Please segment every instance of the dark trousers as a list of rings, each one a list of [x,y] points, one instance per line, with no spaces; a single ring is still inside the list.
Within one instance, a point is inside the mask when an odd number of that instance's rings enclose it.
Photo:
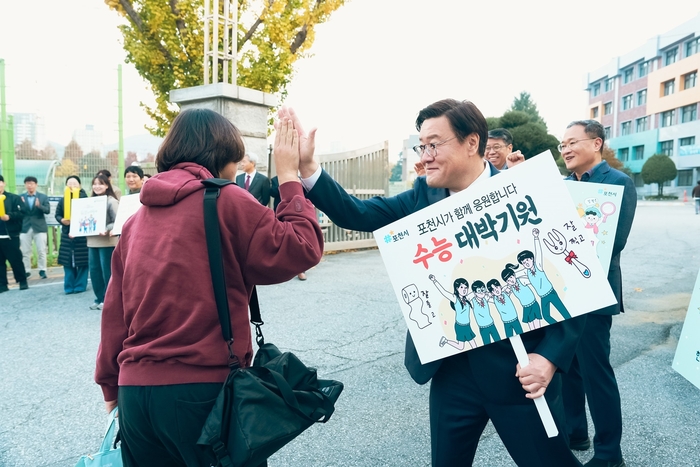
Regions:
[[[7,275],[6,261],[8,261],[13,271],[14,278],[17,283],[24,283],[27,281],[25,268],[22,259],[22,253],[20,247],[19,237],[11,238],[7,239],[0,239],[0,286],[8,286]]]
[[[595,457],[611,461],[619,461],[622,457],[621,449],[622,421],[620,394],[614,372],[609,360],[610,352],[610,331],[612,323],[612,316],[600,315],[588,313],[586,324],[573,361],[568,373],[563,376],[563,392],[568,434],[571,439],[580,439],[588,437],[588,427],[585,408],[585,402],[587,398],[595,432],[594,439]]]
[[[525,391],[520,388],[521,399],[504,401],[493,396],[494,391],[488,391],[489,375],[483,375],[483,380],[479,382],[465,353],[444,360],[431,382],[430,395],[430,416],[432,467],[472,466],[479,439],[490,418],[505,446],[518,467],[555,467],[582,466],[569,449],[564,424],[564,410],[561,395],[560,375],[556,373],[546,391],[545,396],[559,431],[559,436],[548,438],[533,401],[525,397]],[[512,367],[512,384],[521,386]],[[498,389],[496,393],[505,393]]]
[[[89,268],[91,281],[96,303],[103,303],[105,296],[107,286],[111,277],[111,260],[114,247],[93,248],[88,248],[89,258]]]
[[[162,386],[123,386],[119,388],[118,402],[123,464],[127,467],[136,466],[170,467],[171,466],[204,467],[216,464],[216,458],[212,450],[196,444],[206,419],[223,384],[217,383],[199,383]]]
[[[78,266],[74,267],[64,266],[64,292],[67,294],[85,292],[87,288],[88,272],[88,267],[84,266]]]

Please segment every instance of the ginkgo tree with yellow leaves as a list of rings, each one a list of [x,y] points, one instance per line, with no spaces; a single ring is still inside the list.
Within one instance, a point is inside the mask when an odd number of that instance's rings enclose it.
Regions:
[[[126,19],[126,23],[120,26],[127,63],[133,63],[139,74],[150,83],[156,102],[155,108],[141,104],[156,125],[147,128],[155,135],[164,136],[178,111],[169,101],[170,90],[203,85],[204,49],[204,0],[105,0],[106,4]],[[294,62],[307,54],[315,39],[315,27],[328,19],[332,13],[344,4],[346,0],[237,0],[237,85],[275,94],[283,99],[294,72]]]

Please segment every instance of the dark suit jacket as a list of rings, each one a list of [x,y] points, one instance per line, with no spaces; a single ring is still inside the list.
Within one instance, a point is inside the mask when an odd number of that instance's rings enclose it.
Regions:
[[[22,229],[21,233],[27,233],[31,227],[34,232],[47,233],[47,226],[45,218],[45,214],[49,214],[50,210],[50,204],[47,196],[44,194],[37,191],[35,194],[41,205],[38,207],[34,204],[30,207],[27,206],[27,199],[28,193],[26,192],[21,195],[23,199],[23,203],[22,203],[24,215]]]
[[[20,197],[14,193],[4,192],[5,198],[4,202],[5,212],[9,217],[9,221],[4,221],[0,220],[0,222],[4,223],[8,235],[12,238],[17,238],[20,234],[23,222],[24,213],[21,206],[22,202]]]
[[[360,200],[350,195],[324,171],[307,197],[336,224],[342,228],[370,232],[437,202],[449,196],[449,190],[428,187],[425,177],[418,177],[412,189],[390,198],[378,197],[367,200]],[[563,371],[567,371],[572,361],[585,320],[585,316],[572,319],[523,334],[522,339],[528,353],[536,353],[543,356]],[[515,372],[516,359],[510,343],[506,339],[471,351],[466,352],[472,369],[484,381],[488,382],[490,392],[513,386],[502,382],[512,379]],[[422,365],[409,332],[406,339],[405,366],[416,383],[423,384],[429,381],[441,365],[441,360]],[[489,162],[491,176],[500,173]],[[512,392],[503,398],[513,397]]]
[[[255,175],[251,180],[248,191],[263,205],[266,206],[269,204],[270,196],[270,181],[266,176],[256,171]],[[237,185],[244,189],[245,186],[245,177],[248,174],[244,173],[237,176],[235,181]]]
[[[622,279],[620,265],[620,255],[625,246],[635,216],[637,201],[637,193],[633,182],[630,177],[618,170],[612,168],[605,160],[592,169],[592,174],[586,182],[611,184],[624,186],[623,198],[618,215],[619,215],[617,230],[614,242],[610,266],[608,273],[608,280],[615,295],[618,303],[602,309],[594,311],[593,313],[605,315],[614,315],[624,312],[622,292]],[[572,173],[566,180],[577,180]]]
[[[277,208],[281,201],[279,190],[279,181],[277,175],[271,179],[270,195],[273,200],[273,209],[276,213]]]

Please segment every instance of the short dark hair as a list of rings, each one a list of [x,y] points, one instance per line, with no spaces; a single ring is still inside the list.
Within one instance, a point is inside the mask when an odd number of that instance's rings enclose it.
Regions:
[[[475,292],[480,288],[484,288],[486,287],[483,281],[477,280],[472,283],[472,291]]]
[[[506,129],[502,128],[498,128],[488,132],[488,138],[499,139],[503,140],[506,145],[512,144],[513,140],[511,133]]]
[[[24,178],[24,183],[31,182],[38,183],[38,181],[36,177],[32,176],[28,176]]]
[[[494,278],[494,279],[489,280],[487,284],[487,290],[492,291],[493,291],[493,288],[501,285],[499,281],[498,280]]]
[[[182,112],[175,118],[169,131],[160,147],[156,156],[156,165],[159,172],[167,171],[177,164],[185,162],[191,162],[205,167],[214,177],[218,177],[221,171],[230,163],[238,163],[245,156],[245,147],[239,131],[229,120],[214,111],[206,109],[189,109]]]
[[[4,178],[0,173],[0,181],[4,182]],[[699,181],[698,183],[700,183]]]
[[[584,127],[584,130],[587,135],[592,138],[600,138],[602,142],[600,150],[601,154],[605,145],[605,131],[603,125],[599,122],[595,120],[578,120],[570,123],[567,127],[567,129],[577,125]]]
[[[485,118],[479,109],[471,101],[458,101],[454,99],[446,99],[436,102],[426,107],[420,111],[416,120],[416,128],[419,132],[425,120],[445,116],[448,120],[453,131],[458,141],[463,143],[466,137],[472,134],[476,134],[479,138],[478,154],[483,157],[488,136],[488,127]]]
[[[521,265],[525,259],[533,259],[534,261],[534,255],[532,251],[528,250],[522,250],[517,256],[517,260]]]
[[[133,173],[137,174],[142,180],[144,173],[141,167],[139,166],[129,165],[131,166],[126,167],[125,172],[124,170],[124,175],[125,177],[127,173]]]
[[[66,178],[66,185],[71,178],[76,179],[79,184],[81,184],[81,179],[76,175],[71,175]]]
[[[98,170],[97,175],[104,175],[108,178],[110,178],[112,175],[110,171],[106,169],[103,169],[99,171]]]

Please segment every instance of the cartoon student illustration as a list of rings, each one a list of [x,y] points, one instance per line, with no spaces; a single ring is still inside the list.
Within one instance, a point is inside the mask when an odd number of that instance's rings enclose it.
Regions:
[[[510,337],[516,334],[522,334],[523,330],[518,318],[517,311],[513,302],[509,296],[504,291],[500,283],[497,279],[492,279],[487,284],[487,288],[490,293],[490,299],[494,304],[497,310],[500,315],[504,325],[506,337]]]
[[[535,228],[532,232],[534,239],[534,253],[528,250],[521,251],[517,257],[518,262],[524,267],[527,278],[541,299],[542,315],[549,325],[557,322],[550,314],[550,308],[553,304],[563,318],[568,319],[572,317],[564,305],[543,269],[543,262],[542,249],[539,237],[540,230]]]
[[[474,294],[472,301],[476,321],[480,329],[479,329],[484,345],[490,343],[492,338],[494,343],[501,339],[494,324],[490,311],[490,307],[485,284],[478,280],[473,282],[472,287]]]
[[[468,297],[469,293],[469,285],[467,280],[463,278],[459,278],[454,281],[453,286],[454,293],[451,293],[442,286],[437,280],[434,275],[430,274],[429,278],[444,297],[450,301],[450,307],[456,312],[454,329],[455,327],[456,340],[447,339],[445,336],[441,337],[439,344],[442,348],[446,343],[459,350],[465,349],[465,342],[469,344],[471,348],[476,348],[475,335],[470,324],[470,311],[473,307]]]
[[[506,282],[504,292],[510,295],[514,295],[521,305],[523,310],[522,322],[527,324],[530,330],[533,330],[541,327],[541,309],[532,290],[529,286],[529,282],[526,276],[522,276],[517,277],[515,271],[519,266],[507,263],[501,274],[502,279]]]
[[[588,206],[585,210],[584,218],[586,223],[585,228],[592,229],[593,233],[597,236],[599,231],[599,226],[603,219],[601,213],[597,207],[593,206]]]

